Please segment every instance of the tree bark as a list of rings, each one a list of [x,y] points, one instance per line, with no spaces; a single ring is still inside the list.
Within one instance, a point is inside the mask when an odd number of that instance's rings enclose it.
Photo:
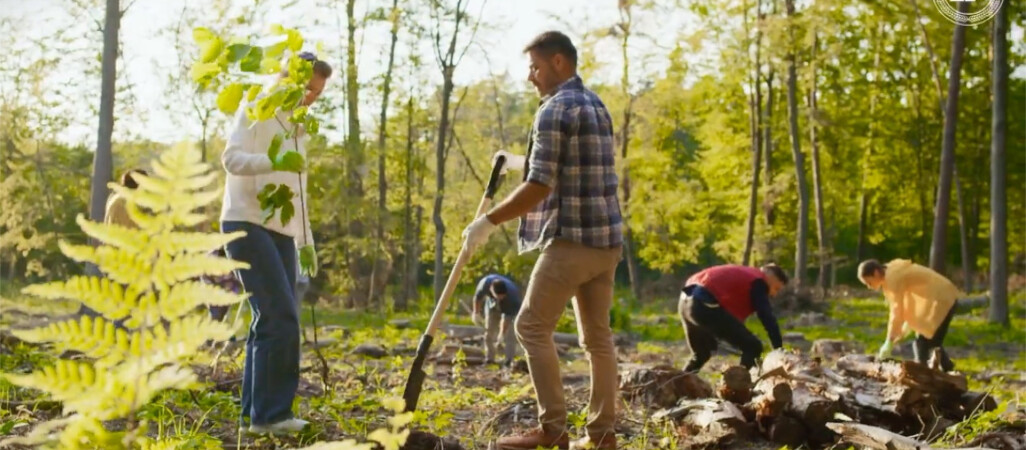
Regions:
[[[875,90],[870,93],[869,104],[869,112],[870,120],[868,129],[869,141],[865,154],[865,160],[862,166],[862,185],[860,191],[858,229],[855,260],[855,264],[859,264],[866,256],[865,246],[867,229],[867,218],[870,194],[866,186],[870,164],[869,158],[873,155],[876,119],[876,104],[877,98]],[[874,49],[873,81],[879,80],[880,52],[879,44],[875,44]],[[882,26],[878,26],[876,33],[873,33],[874,40],[878,40]]]
[[[963,290],[967,293],[971,292],[973,288],[972,273],[972,255],[970,254],[966,218],[964,204],[963,192],[957,169],[957,167],[953,169],[953,177],[954,179],[960,235],[960,252],[963,275]]]
[[[623,173],[621,183],[621,187],[623,194],[623,201],[624,257],[627,264],[630,287],[635,299],[641,300],[641,289],[639,275],[639,267],[634,254],[633,234],[630,227],[630,172],[627,158],[630,139],[630,124],[634,99],[629,90],[629,62],[628,45],[632,30],[631,2],[620,2],[620,9],[621,22],[618,24],[622,31],[621,50],[623,65],[622,64],[621,89],[627,102],[623,113],[624,121],[622,128],[621,149],[621,159],[623,166]]]
[[[810,138],[812,149],[812,161],[814,192],[818,245],[818,269],[817,286],[821,289],[825,289],[827,255],[824,210],[822,190],[822,183],[819,159],[819,144],[816,131],[817,98],[816,57],[818,42],[818,36],[814,33],[811,55],[811,83],[809,95],[810,116],[809,120]]]
[[[378,150],[378,214],[376,226],[376,233],[377,241],[374,246],[374,261],[370,278],[368,298],[372,304],[379,304],[390,273],[390,265],[386,263],[383,268],[380,259],[382,249],[386,244],[384,225],[388,215],[387,206],[386,152],[388,109],[395,55],[395,51],[400,23],[398,5],[398,0],[393,0],[391,17],[393,21],[390,33],[391,38],[388,62],[382,88],[383,95],[379,117]]]
[[[1002,324],[1006,327],[1010,325],[1007,288],[1007,266],[1008,262],[1007,225],[1006,156],[1007,110],[1008,82],[1009,77],[1007,31],[1009,1],[1005,1],[1000,7],[994,20],[993,37],[994,54],[992,74],[992,112],[990,201],[991,205],[990,272],[990,291],[991,303],[988,315],[989,322]]]
[[[121,14],[119,0],[107,0],[103,36],[101,92],[97,146],[94,156],[90,198],[90,220],[103,223],[108,192],[107,183],[113,179],[112,137],[114,121],[115,87],[118,52],[118,38]]]
[[[965,44],[966,27],[962,25],[955,25],[949,76],[949,81],[944,118],[944,128],[939,179],[932,242],[930,254],[930,269],[943,274],[945,270],[948,219],[951,188],[955,161],[954,156],[958,107],[958,100],[960,89],[960,75]],[[964,13],[968,10],[968,3],[963,2],[958,5],[960,11]]]
[[[801,151],[798,124],[796,57],[793,49],[788,55],[788,96],[790,131],[798,192],[799,208],[797,222],[796,248],[794,282],[795,286],[802,286],[805,282],[807,257],[808,209],[808,188],[805,175],[804,156]],[[794,17],[795,13],[794,0],[786,0],[787,15],[791,21],[788,26],[793,47],[794,30]]]
[[[419,259],[419,255],[414,253],[414,238],[412,216],[413,155],[413,96],[408,98],[406,107],[407,113],[407,133],[405,167],[404,223],[404,261],[405,265],[403,289],[401,295],[396,303],[396,309],[405,310],[408,306],[417,286],[411,284],[413,268]]]
[[[762,36],[760,22],[762,13],[761,11],[762,1],[758,0],[756,4],[756,14],[757,22],[755,59],[750,81],[754,96],[749,98],[750,114],[750,123],[752,139],[752,182],[750,191],[749,210],[746,229],[746,236],[742,262],[745,266],[749,265],[754,241],[755,223],[758,207],[758,190],[760,183],[759,177],[761,169],[762,150],[761,145],[762,126],[761,115],[762,100],[761,96],[760,71],[761,41]],[[747,7],[745,14],[747,19]]]
[[[773,231],[774,217],[773,192],[772,161],[773,146],[772,135],[772,119],[774,94],[773,83],[775,73],[771,68],[766,79],[767,95],[765,112],[764,129],[765,134],[762,142],[765,154],[763,160],[765,168],[765,177],[766,190],[763,201],[764,207],[765,222],[767,226],[768,235],[766,239],[766,258],[773,259],[774,247]]]

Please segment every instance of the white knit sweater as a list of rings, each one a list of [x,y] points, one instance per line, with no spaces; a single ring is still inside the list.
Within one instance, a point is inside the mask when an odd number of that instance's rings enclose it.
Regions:
[[[227,174],[220,221],[245,221],[294,238],[298,246],[313,245],[312,231],[309,224],[309,213],[304,207],[307,203],[305,198],[300,202],[300,176],[304,189],[304,196],[309,189],[306,173],[298,174],[272,170],[267,150],[275,134],[285,132],[283,125],[289,126],[287,113],[279,113],[279,117],[251,124],[245,113],[245,103],[238,110],[226,147],[220,158]],[[294,193],[292,201],[296,213],[283,227],[279,215],[280,209],[265,225],[257,194],[268,184],[287,184]],[[298,150],[293,139],[284,139],[280,152],[295,150],[306,158],[305,143],[308,138],[305,134],[298,138]]]

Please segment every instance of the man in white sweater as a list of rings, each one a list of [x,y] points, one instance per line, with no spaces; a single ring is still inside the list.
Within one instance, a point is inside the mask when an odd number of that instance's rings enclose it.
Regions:
[[[245,290],[248,294],[253,316],[247,340],[242,390],[240,426],[249,418],[251,433],[288,433],[301,431],[309,422],[293,417],[292,406],[299,380],[300,356],[300,328],[298,303],[296,298],[297,246],[313,246],[313,240],[304,196],[308,189],[304,167],[306,135],[295,139],[283,139],[280,154],[296,151],[304,158],[279,158],[273,162],[266,153],[275,135],[285,133],[290,112],[279,112],[277,117],[251,124],[243,108],[239,108],[231,134],[221,158],[227,174],[221,217],[222,232],[245,231],[247,236],[229,243],[227,247],[230,258],[248,263],[251,268],[238,271]],[[293,193],[294,216],[283,225],[278,212],[266,223],[257,195],[268,184],[289,186]],[[308,106],[318,98],[332,72],[331,66],[305,52],[300,56],[313,63],[313,74],[301,104]],[[300,178],[304,189],[300,190]]]

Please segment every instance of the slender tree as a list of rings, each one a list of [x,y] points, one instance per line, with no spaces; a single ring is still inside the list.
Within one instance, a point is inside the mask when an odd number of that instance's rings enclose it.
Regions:
[[[382,99],[379,116],[379,125],[377,146],[378,150],[378,213],[376,223],[376,241],[374,245],[374,260],[369,285],[368,300],[373,304],[380,304],[380,297],[386,285],[392,265],[386,260],[383,265],[381,256],[386,247],[385,223],[388,217],[387,202],[386,153],[388,114],[396,47],[401,20],[398,0],[393,0],[389,16],[391,22],[389,55],[387,66],[382,85]]]
[[[819,152],[819,142],[817,134],[817,84],[816,59],[818,43],[818,37],[814,31],[811,53],[811,73],[810,88],[808,96],[809,110],[809,123],[810,141],[812,149],[812,163],[818,246],[818,271],[817,284],[819,288],[825,289],[826,278],[827,252],[823,197]]]
[[[106,8],[103,32],[102,70],[97,147],[94,155],[90,199],[90,219],[97,222],[103,222],[108,192],[107,183],[113,179],[112,137],[114,121],[115,86],[118,51],[118,39],[121,14],[119,0],[106,0]]]
[[[808,191],[804,165],[804,156],[801,151],[798,123],[797,92],[797,79],[796,56],[794,52],[794,43],[795,13],[794,0],[786,0],[786,7],[789,20],[788,28],[791,41],[788,56],[788,79],[787,83],[790,132],[798,191],[799,209],[797,221],[796,246],[794,281],[796,286],[802,286],[805,282],[807,256],[808,210],[809,210]]]
[[[758,203],[758,190],[760,183],[759,179],[761,168],[762,153],[761,144],[763,128],[761,116],[762,99],[760,77],[761,70],[762,16],[762,0],[757,0],[756,5],[756,26],[755,55],[750,75],[749,87],[751,92],[749,102],[752,149],[752,178],[749,202],[749,209],[746,230],[746,236],[742,264],[747,266],[750,262],[752,249],[754,243],[755,225]],[[747,41],[747,6],[746,4],[745,19],[746,30],[745,35]]]
[[[949,81],[944,118],[944,127],[939,179],[935,212],[932,243],[930,253],[930,267],[937,272],[944,273],[945,265],[950,196],[953,177],[955,158],[954,156],[962,60],[965,47],[966,26],[956,23],[952,44],[952,52],[949,73]],[[962,1],[959,5],[959,11],[964,12],[968,10],[968,3]]]
[[[992,112],[990,201],[991,205],[990,244],[990,292],[991,302],[988,316],[989,322],[1002,324],[1007,327],[1010,323],[1009,317],[1007,286],[1008,243],[1007,232],[1006,149],[1008,83],[1009,79],[1007,33],[1009,1],[1005,1],[999,8],[993,24]]]
[[[629,224],[631,185],[629,165],[627,157],[631,136],[630,132],[635,98],[630,91],[630,76],[629,67],[630,63],[628,47],[632,29],[631,1],[621,1],[619,3],[620,21],[617,25],[621,34],[620,47],[622,57],[621,78],[620,89],[626,101],[623,113],[623,124],[621,128],[622,133],[620,141],[621,149],[621,160],[623,164],[622,175],[620,184],[623,194],[624,234],[624,248],[631,291],[635,298],[641,299],[641,289],[639,275],[640,269],[634,256],[634,245],[632,232]]]

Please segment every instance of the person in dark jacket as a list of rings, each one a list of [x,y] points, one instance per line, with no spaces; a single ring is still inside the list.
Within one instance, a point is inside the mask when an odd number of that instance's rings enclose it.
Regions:
[[[689,347],[693,355],[684,368],[684,372],[697,372],[710,358],[719,340],[725,341],[743,352],[739,363],[747,368],[753,367],[764,348],[759,339],[745,327],[744,322],[752,313],[756,313],[765,328],[774,349],[782,348],[782,339],[778,323],[773,313],[769,299],[777,294],[788,282],[787,274],[776,264],[767,264],[760,269],[737,265],[723,265],[707,268],[690,277],[686,282],[680,295],[679,308]]]

